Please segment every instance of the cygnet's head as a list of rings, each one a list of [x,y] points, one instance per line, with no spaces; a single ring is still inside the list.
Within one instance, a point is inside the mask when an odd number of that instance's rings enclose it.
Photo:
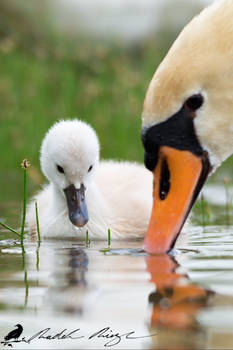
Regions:
[[[85,191],[92,178],[99,161],[99,144],[97,136],[94,130],[87,123],[77,120],[60,121],[50,128],[45,137],[42,143],[41,150],[41,168],[44,174],[66,197],[70,219],[73,224],[79,227],[84,226],[88,220],[88,214],[85,199]]]

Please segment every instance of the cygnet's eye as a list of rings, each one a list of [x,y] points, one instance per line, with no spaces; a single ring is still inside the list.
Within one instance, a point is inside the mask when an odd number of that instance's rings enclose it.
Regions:
[[[189,110],[194,111],[198,109],[203,105],[204,99],[202,95],[203,94],[195,94],[191,96],[185,101],[185,108],[186,106]]]
[[[64,169],[59,165],[57,165],[57,169],[59,172],[64,174]]]
[[[91,165],[88,170],[89,173],[92,169],[94,167],[92,166],[94,165]]]

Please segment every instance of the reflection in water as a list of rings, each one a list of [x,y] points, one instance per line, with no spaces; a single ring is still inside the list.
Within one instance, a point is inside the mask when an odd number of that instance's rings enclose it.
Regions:
[[[39,256],[40,246],[41,242],[39,240],[38,243],[36,251],[36,268],[38,272],[39,270]]]
[[[59,265],[55,267],[55,270],[53,274],[54,280],[54,284],[53,288],[50,288],[50,294],[51,302],[54,310],[59,311],[75,314],[83,314],[83,301],[88,291],[87,286],[86,273],[88,269],[88,257],[86,253],[82,248],[78,247],[70,247],[72,248],[62,249],[57,251],[55,257],[59,262],[59,258],[62,259],[62,266]]]
[[[25,251],[23,241],[21,243],[22,264],[22,266],[24,273],[24,281],[25,289],[25,293],[24,308],[26,308],[28,303],[29,286],[27,272],[27,270],[25,262]]]
[[[209,299],[214,293],[189,282],[187,276],[176,272],[179,266],[175,259],[173,257],[166,255],[160,255],[158,256],[149,256],[145,257],[148,273],[149,271],[151,277],[150,281],[155,284],[156,290],[149,295],[149,303],[152,307],[152,312],[150,324],[152,328],[156,327],[159,335],[156,342],[159,342],[159,348],[163,348],[165,347],[169,349],[177,348],[182,348],[187,345],[184,341],[184,335],[183,330],[186,330],[186,334],[190,334],[189,331],[197,333],[194,335],[204,335],[195,317],[198,312],[203,308],[207,306]],[[189,346],[193,348],[199,348],[200,344],[200,338],[197,337],[188,339]],[[168,334],[172,335],[173,332],[173,342],[167,343]],[[181,341],[179,344],[179,335]]]
[[[204,233],[202,228],[197,228],[188,234],[190,241],[184,250],[177,250],[175,259],[167,255],[148,256],[140,250],[141,242],[113,242],[107,253],[102,254],[103,242],[92,242],[91,247],[87,248],[76,241],[42,241],[40,247],[35,243],[25,242],[25,266],[20,245],[8,240],[0,240],[0,329],[0,341],[15,324],[20,323],[24,326],[24,335],[29,336],[39,331],[43,325],[52,328],[53,332],[58,332],[65,328],[72,330],[78,327],[87,336],[105,327],[110,327],[115,332],[135,331],[137,335],[157,334],[155,337],[132,340],[123,339],[116,349],[136,348],[157,349],[179,349],[232,348],[233,340],[233,241],[232,228],[228,228],[219,233],[219,228],[207,227]],[[104,339],[94,339],[92,344],[86,337],[80,345],[69,340],[51,343],[45,340],[32,343],[31,347],[78,348],[104,348]],[[217,293],[209,292],[208,288],[213,290]],[[206,290],[201,286],[207,285]]]
[[[27,307],[28,299],[29,287],[27,274],[27,270],[25,269],[24,273],[24,277],[25,291],[25,300],[24,305],[25,309]]]
[[[83,249],[79,248],[71,248],[69,251],[69,257],[70,259],[68,265],[71,268],[68,271],[66,276],[67,280],[67,289],[71,286],[79,286],[81,285],[86,286],[87,283],[85,277],[88,265],[88,257],[86,253]]]

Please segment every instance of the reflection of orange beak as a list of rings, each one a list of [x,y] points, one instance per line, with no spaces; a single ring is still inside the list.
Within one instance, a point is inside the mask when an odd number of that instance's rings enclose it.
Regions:
[[[154,171],[153,207],[149,225],[144,242],[144,249],[148,252],[158,254],[167,252],[172,248],[175,242],[189,212],[208,174],[208,170],[203,172],[203,159],[188,151],[177,150],[166,146],[161,146],[159,150],[159,155],[157,164]]]
[[[199,286],[191,284],[186,275],[181,274],[177,271],[179,266],[175,259],[167,254],[162,254],[158,255],[149,255],[145,257],[147,269],[151,277],[149,281],[155,284],[156,290],[149,295],[149,301],[152,305],[151,325],[163,326],[166,327],[166,333],[168,328],[181,329],[192,329],[197,327],[197,323],[195,317],[198,312],[207,304],[210,296],[214,294],[214,293]]]

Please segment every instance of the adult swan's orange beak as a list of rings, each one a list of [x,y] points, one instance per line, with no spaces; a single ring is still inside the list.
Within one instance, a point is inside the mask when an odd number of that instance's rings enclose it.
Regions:
[[[210,168],[207,153],[202,150],[195,135],[192,116],[197,105],[193,108],[185,103],[181,110],[166,121],[143,130],[142,137],[145,150],[145,166],[154,173],[153,192],[153,206],[149,226],[145,238],[144,247],[147,252],[159,254],[167,252],[173,247],[178,236],[193,205],[208,175]],[[196,95],[191,98],[198,100],[201,104],[201,96]]]

